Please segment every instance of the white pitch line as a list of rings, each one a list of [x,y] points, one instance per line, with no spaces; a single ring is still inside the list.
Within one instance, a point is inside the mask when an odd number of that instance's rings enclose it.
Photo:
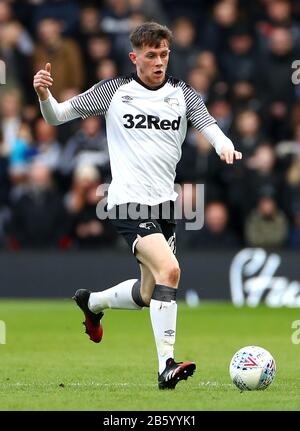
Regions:
[[[85,383],[79,382],[51,382],[47,383],[33,382],[28,383],[22,382],[0,382],[0,388],[3,387],[7,388],[8,387],[23,387],[27,388],[34,387],[59,387],[61,383],[66,387],[92,387],[90,386],[99,387],[157,387],[157,384],[137,383],[131,383],[127,382],[121,383],[109,383],[89,382]],[[196,383],[196,385],[201,387],[222,388],[232,388],[234,384],[230,383],[220,383],[215,381],[197,382],[193,381],[192,383]]]
[[[66,387],[82,387],[88,387],[92,386],[101,387],[113,387],[111,386],[120,387],[145,387],[145,386],[149,387],[153,387],[158,386],[155,384],[148,384],[126,383],[98,383],[94,382],[86,383],[75,382],[67,383],[60,382],[54,383],[55,382],[45,383],[33,383],[35,382],[29,383],[18,382],[12,383],[6,383],[0,382],[0,387],[38,387],[36,386],[41,387],[50,386],[59,387],[61,383],[62,384]]]
[[[230,383],[221,383],[213,381],[208,381],[206,382],[200,382],[198,385],[202,387],[232,387],[232,384]]]

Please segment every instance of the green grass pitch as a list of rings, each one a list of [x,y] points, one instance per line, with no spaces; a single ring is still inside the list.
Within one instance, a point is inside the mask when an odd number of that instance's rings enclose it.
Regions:
[[[138,311],[106,310],[104,318],[104,338],[100,344],[93,344],[84,333],[82,314],[73,301],[66,300],[0,300],[0,319],[6,323],[6,344],[0,344],[0,410],[97,410],[106,411],[123,410],[157,411],[246,410],[300,410],[300,344],[293,344],[291,338],[293,332],[292,321],[300,319],[300,309],[269,309],[262,306],[255,309],[245,308],[237,309],[228,303],[206,303],[196,308],[190,308],[179,302],[178,312],[176,360],[194,360],[197,364],[197,370],[193,377],[178,384],[175,391],[158,391],[157,386],[157,360],[148,310]],[[276,379],[266,391],[240,392],[231,384],[228,369],[231,358],[236,351],[246,345],[259,345],[270,351],[276,360],[277,368]]]

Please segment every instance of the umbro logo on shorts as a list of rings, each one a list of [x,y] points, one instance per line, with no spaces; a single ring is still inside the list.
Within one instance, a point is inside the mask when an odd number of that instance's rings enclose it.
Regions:
[[[148,230],[152,228],[154,228],[157,226],[152,222],[142,222],[144,223],[140,223],[139,226],[141,228],[148,229]]]

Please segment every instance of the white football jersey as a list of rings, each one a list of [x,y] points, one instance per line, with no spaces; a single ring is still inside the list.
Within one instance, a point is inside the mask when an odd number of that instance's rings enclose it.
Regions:
[[[97,115],[105,115],[106,121],[107,136],[112,176],[112,180],[108,193],[108,209],[123,203],[134,202],[149,205],[155,205],[168,200],[175,200],[177,195],[174,191],[174,183],[176,166],[181,157],[181,147],[186,135],[188,119],[200,131],[204,128],[216,122],[208,112],[200,95],[183,81],[167,76],[164,83],[155,89],[148,88],[134,73],[132,76],[116,78],[100,82],[84,93],[74,97],[70,101],[73,108],[82,118]]]

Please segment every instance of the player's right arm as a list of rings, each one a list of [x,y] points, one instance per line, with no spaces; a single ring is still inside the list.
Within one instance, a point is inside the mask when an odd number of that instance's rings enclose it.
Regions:
[[[34,88],[38,95],[40,103],[40,108],[45,121],[53,125],[58,125],[79,117],[86,118],[90,116],[105,115],[109,107],[112,97],[119,86],[127,81],[123,79],[118,79],[104,80],[96,84],[86,91],[64,102],[60,103],[53,97],[49,89],[52,86],[53,80],[51,76],[51,64],[47,63],[44,69],[38,71],[34,77],[33,84]]]
[[[45,69],[39,70],[34,76],[33,85],[36,92],[38,96],[40,101],[45,101],[48,99],[49,95],[48,88],[52,86],[53,82],[53,78],[51,76],[51,64],[46,62]]]
[[[60,103],[53,97],[49,89],[53,83],[53,79],[51,76],[51,64],[46,62],[45,69],[39,70],[34,76],[33,82],[33,86],[39,98],[41,112],[46,122],[52,125],[59,125],[74,119],[80,117],[80,115],[72,106],[70,100]]]

